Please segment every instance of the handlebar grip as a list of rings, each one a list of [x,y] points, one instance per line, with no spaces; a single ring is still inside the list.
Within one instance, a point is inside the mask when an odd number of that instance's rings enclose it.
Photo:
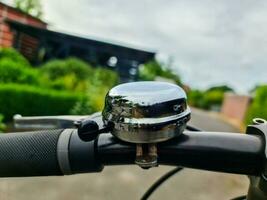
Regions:
[[[20,132],[16,133],[0,134],[0,177],[16,177],[39,176],[64,175],[79,173],[95,172],[102,171],[103,167],[97,159],[96,151],[96,147],[97,140],[86,142],[83,141],[78,137],[77,130],[73,129],[62,129],[60,130],[49,130],[30,132]]]
[[[45,130],[47,131],[23,132],[3,134],[0,135],[0,177],[11,177],[34,176],[62,175],[59,165],[57,157],[57,145],[59,137],[63,130]]]

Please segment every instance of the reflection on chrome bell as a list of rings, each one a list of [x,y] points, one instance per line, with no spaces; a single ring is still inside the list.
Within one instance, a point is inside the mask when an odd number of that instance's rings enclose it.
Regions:
[[[190,109],[187,105],[186,100],[186,95],[182,88],[173,84],[161,82],[146,81],[148,82],[135,82],[118,85],[110,90],[106,96],[105,105],[103,112],[103,120],[105,125],[110,122],[114,124],[112,132],[113,135],[122,140],[133,143],[154,143],[168,140],[182,133],[190,116]]]
[[[113,128],[111,132],[114,136],[124,141],[137,144],[137,155],[143,155],[144,149],[141,144],[149,144],[146,150],[156,156],[156,150],[152,144],[168,140],[181,134],[185,128],[187,122],[190,118],[190,109],[187,105],[186,99],[186,95],[183,89],[176,85],[163,82],[145,81],[143,82],[135,82],[118,85],[109,91],[106,96],[104,109],[102,113],[103,117],[103,121],[105,125],[112,124]]]

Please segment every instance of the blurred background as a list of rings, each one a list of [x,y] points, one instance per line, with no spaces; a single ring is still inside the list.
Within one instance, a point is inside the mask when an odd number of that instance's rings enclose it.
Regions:
[[[247,0],[226,1],[220,0],[180,1],[146,0],[129,1],[117,0],[108,1],[100,0],[56,0],[0,0],[0,130],[4,133],[13,130],[13,116],[17,114],[24,116],[89,115],[102,110],[106,92],[112,87],[120,83],[144,80],[166,81],[180,85],[187,92],[188,100],[193,112],[191,124],[196,125],[206,130],[237,132],[244,131],[245,127],[255,117],[267,118],[267,62],[266,15],[267,3],[262,0],[254,2]],[[116,199],[121,198],[138,199],[148,186],[161,175],[172,168],[165,167],[144,171],[135,167],[114,167],[104,170],[103,174],[80,175],[68,177],[4,179],[0,179],[0,199],[7,199],[74,199]],[[176,176],[152,197],[158,199],[165,197],[169,199],[225,199],[246,193],[248,182],[245,177],[192,170],[185,170],[181,177]]]

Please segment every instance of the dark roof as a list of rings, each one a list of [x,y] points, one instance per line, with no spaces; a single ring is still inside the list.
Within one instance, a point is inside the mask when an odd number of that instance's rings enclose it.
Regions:
[[[0,6],[1,5],[10,9],[15,10],[15,11],[25,15],[34,19],[45,24],[48,24],[42,20],[27,13],[17,8],[11,6],[4,3],[0,2]]]
[[[123,45],[114,44],[112,43],[95,40],[83,37],[79,37],[72,35],[54,31],[40,28],[24,24],[9,20],[5,20],[10,24],[10,26],[16,30],[26,33],[34,37],[39,38],[45,37],[45,38],[51,40],[49,41],[62,42],[60,43],[65,42],[75,46],[85,46],[83,47],[88,48],[90,47],[99,49],[103,52],[113,52],[118,54],[122,56],[131,55],[141,61],[146,61],[146,60],[154,58],[156,53],[154,52],[144,50],[135,48],[128,47]]]

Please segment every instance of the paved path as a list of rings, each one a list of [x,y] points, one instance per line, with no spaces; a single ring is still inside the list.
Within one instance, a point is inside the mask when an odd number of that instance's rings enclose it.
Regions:
[[[136,166],[125,166],[121,167],[106,167],[102,173],[96,174],[87,174],[62,177],[30,178],[22,178],[0,179],[0,200],[54,200],[59,199],[68,200],[107,199],[125,199],[129,200],[139,199],[149,186],[159,177],[172,168],[166,166],[162,166],[148,170],[142,170]],[[166,182],[151,198],[157,200],[161,199],[200,200],[225,200],[246,193],[248,182],[247,178],[242,176],[186,169]],[[203,129],[212,131],[216,130],[233,132],[238,131],[233,127],[212,114],[208,114],[194,109],[191,124],[197,125]]]

